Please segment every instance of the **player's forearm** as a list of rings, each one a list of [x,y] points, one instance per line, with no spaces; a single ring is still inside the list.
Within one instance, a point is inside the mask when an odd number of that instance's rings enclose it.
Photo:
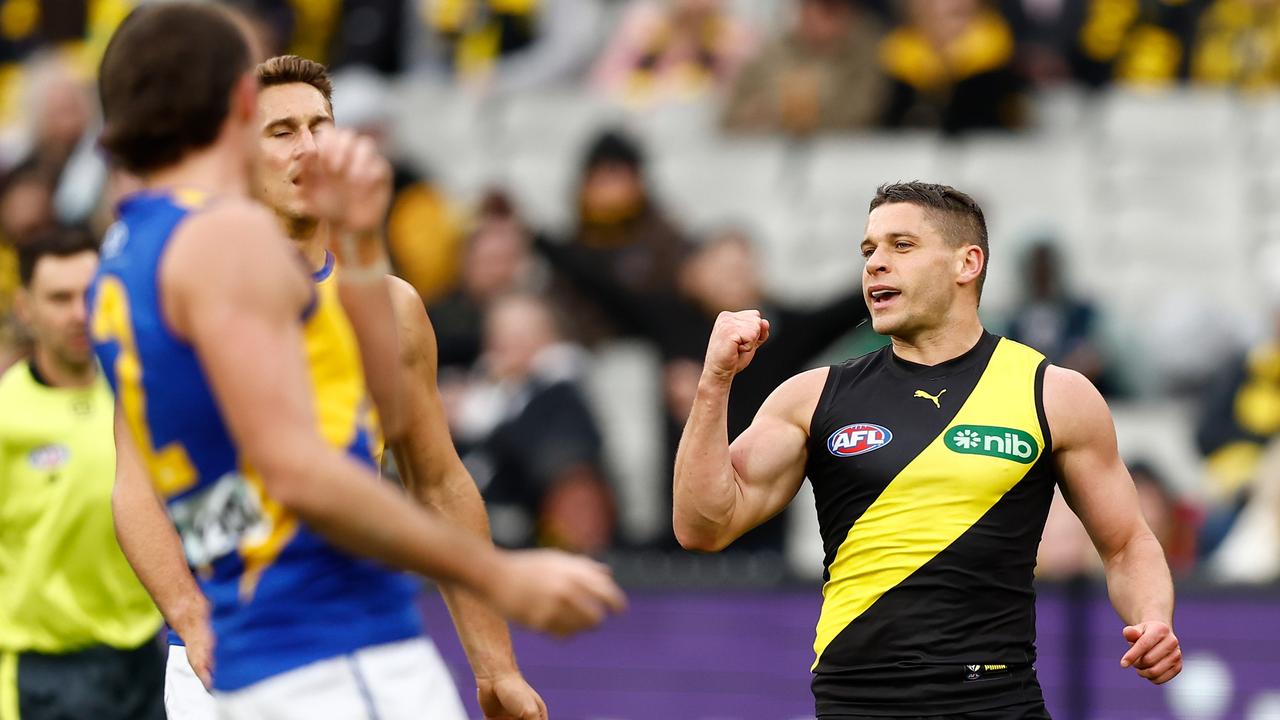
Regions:
[[[495,677],[505,673],[518,671],[507,624],[504,619],[470,593],[455,585],[446,583],[440,587],[475,677],[479,679]],[[413,485],[414,496],[421,503],[468,530],[484,542],[491,543],[490,529],[484,504],[473,480],[460,463],[439,482]]]
[[[366,276],[354,273],[368,273],[367,269],[339,273],[339,294],[356,336],[368,389],[378,412],[381,429],[388,441],[393,441],[403,436],[406,422],[402,399],[399,340],[390,296],[384,279],[375,273]]]
[[[113,493],[112,506],[117,538],[124,555],[170,627],[184,639],[200,625],[208,622],[208,603],[191,573],[186,561],[180,540],[159,500],[149,486],[118,482]]]
[[[1163,551],[1158,541],[1150,531],[1143,531],[1135,536],[1118,551],[1104,561],[1109,594],[1113,605],[1119,616],[1129,625],[1149,621],[1160,621],[1171,624],[1174,605],[1174,592],[1171,577]]]
[[[316,448],[303,441],[275,443],[264,460],[257,462],[267,480],[270,494],[328,540],[345,551],[441,581],[458,583],[485,598],[491,597],[502,572],[503,557],[491,545],[457,527],[454,523],[426,512],[390,485],[375,477],[368,469],[348,457],[322,446]]]
[[[730,382],[720,377],[704,375],[699,385],[690,414],[683,431],[676,458],[673,494],[673,522],[677,540],[687,549],[710,551],[722,549],[730,540],[730,526],[740,494],[731,460],[727,427],[727,410]]]

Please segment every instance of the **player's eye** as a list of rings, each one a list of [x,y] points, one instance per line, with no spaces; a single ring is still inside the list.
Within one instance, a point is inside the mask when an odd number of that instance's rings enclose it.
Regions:
[[[909,249],[911,247],[911,243],[904,241],[899,241],[895,244],[895,248],[901,250]]]
[[[274,132],[271,137],[278,138],[283,138],[288,137],[293,134],[290,132],[292,131],[283,130]]]
[[[861,254],[863,258],[869,258],[873,252],[873,248],[868,246],[864,246],[861,250]]]

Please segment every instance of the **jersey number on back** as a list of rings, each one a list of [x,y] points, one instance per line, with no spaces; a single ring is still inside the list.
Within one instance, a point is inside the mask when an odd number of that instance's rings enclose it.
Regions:
[[[183,445],[174,441],[161,448],[154,448],[146,418],[146,401],[142,381],[142,370],[135,344],[128,297],[124,287],[118,278],[108,275],[101,278],[91,323],[91,331],[95,341],[101,343],[113,343],[118,347],[113,371],[116,377],[120,404],[154,486],[166,497],[185,491],[195,484],[198,475]]]

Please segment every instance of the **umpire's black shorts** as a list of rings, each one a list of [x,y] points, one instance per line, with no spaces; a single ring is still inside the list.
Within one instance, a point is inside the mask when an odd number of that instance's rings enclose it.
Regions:
[[[9,665],[9,672],[0,671],[0,682],[10,686],[0,688],[0,717],[4,720],[165,720],[163,697],[165,658],[158,641],[150,640],[138,648],[126,651],[101,645],[66,654],[20,653],[0,657],[0,666]],[[17,718],[9,717],[16,710]]]

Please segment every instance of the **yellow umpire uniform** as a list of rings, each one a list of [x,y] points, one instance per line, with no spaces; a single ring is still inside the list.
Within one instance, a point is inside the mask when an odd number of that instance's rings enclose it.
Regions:
[[[30,720],[47,717],[121,718],[162,718],[163,657],[154,642],[163,620],[121,552],[115,537],[111,506],[115,462],[112,395],[101,372],[89,387],[54,387],[44,380],[33,361],[15,364],[0,379],[0,720]]]

